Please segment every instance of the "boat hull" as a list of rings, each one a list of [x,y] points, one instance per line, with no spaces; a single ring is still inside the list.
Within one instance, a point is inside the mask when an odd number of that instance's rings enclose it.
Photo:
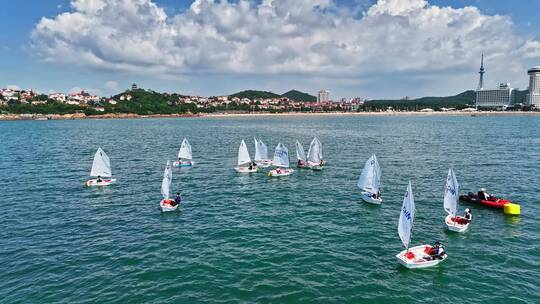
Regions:
[[[235,167],[234,170],[239,173],[254,173],[258,172],[258,168],[256,167],[249,169],[249,167],[244,167],[238,166],[240,167]]]
[[[98,179],[90,179],[84,184],[88,187],[99,186],[108,186],[113,183],[116,182],[116,179],[102,179],[101,183],[96,180]]]
[[[362,191],[361,194],[363,200],[367,203],[376,205],[380,205],[382,202],[382,198],[373,198],[371,193],[370,192]]]
[[[306,163],[300,163],[302,164],[297,164],[297,168],[302,169],[311,169],[309,165]]]
[[[255,160],[255,162],[259,168],[260,167],[265,168],[271,166],[272,162],[272,160]]]
[[[190,167],[194,165],[194,162],[192,161],[176,161],[173,163],[173,167]]]
[[[291,175],[294,171],[293,169],[280,169],[279,173],[277,170],[278,169],[275,169],[268,172],[268,176],[274,177],[278,177]]]
[[[432,247],[429,245],[420,245],[408,249],[408,251],[404,250],[397,254],[396,258],[400,264],[406,268],[411,269],[418,269],[432,267],[437,265],[447,259],[447,254],[441,259],[431,259],[427,252]]]
[[[160,206],[162,210],[162,212],[169,212],[176,211],[178,208],[179,204],[174,206],[170,205],[170,202],[173,202],[173,200],[168,199],[164,199],[160,201]]]
[[[464,220],[464,218],[458,216],[458,222],[455,221],[455,217],[454,217],[450,214],[446,216],[445,221],[446,226],[449,231],[451,231],[461,233],[465,232],[469,229],[470,222],[464,223],[459,223],[460,219]]]
[[[481,204],[488,207],[494,208],[498,208],[503,209],[506,204],[512,203],[512,201],[505,199],[496,198],[489,200],[483,200],[479,199],[477,195],[461,195],[459,198],[460,200],[468,202]]]

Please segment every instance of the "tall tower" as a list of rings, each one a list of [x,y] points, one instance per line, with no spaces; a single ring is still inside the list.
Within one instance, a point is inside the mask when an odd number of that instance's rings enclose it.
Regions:
[[[482,90],[483,88],[483,76],[485,72],[483,64],[483,54],[482,52],[481,62],[481,66],[479,72],[480,75],[479,82],[477,90]]]

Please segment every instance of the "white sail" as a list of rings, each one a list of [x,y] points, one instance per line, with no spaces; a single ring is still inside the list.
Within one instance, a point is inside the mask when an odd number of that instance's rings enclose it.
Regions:
[[[456,177],[452,169],[449,169],[448,173],[447,178],[444,196],[444,207],[445,211],[454,216],[456,215],[457,211],[457,205],[459,189],[459,185]]]
[[[323,157],[322,148],[322,144],[318,138],[316,137],[314,137],[314,141],[316,141],[318,145],[318,154],[319,154],[318,156],[320,160],[321,160],[325,159]]]
[[[311,143],[308,152],[307,159],[309,162],[319,164],[321,161],[321,156],[322,154],[321,149],[321,145],[320,141],[316,138],[314,138]]]
[[[251,161],[247,147],[247,146],[244,141],[245,140],[242,140],[238,151],[238,163],[237,163],[239,166],[250,163]]]
[[[405,193],[402,206],[398,224],[398,233],[403,244],[407,249],[410,243],[415,213],[415,207],[412,189],[411,183],[409,182],[406,193]]]
[[[297,159],[305,162],[306,161],[307,161],[306,155],[303,147],[299,141],[296,141],[296,151]]]
[[[381,179],[381,170],[377,159],[374,153],[366,162],[359,179],[357,184],[360,189],[370,193],[374,194],[378,193],[380,189]]]
[[[104,177],[111,177],[112,175],[110,163],[110,160],[106,153],[100,148],[99,147],[97,151],[95,154],[91,171],[90,176],[97,177],[97,176]]]
[[[288,150],[283,144],[279,143],[276,147],[273,160],[272,163],[274,166],[281,167],[289,167],[289,159]]]
[[[263,141],[259,139],[255,138],[254,137],[255,145],[255,153],[254,160],[256,161],[267,160],[268,158],[268,151],[267,147]]]
[[[164,171],[164,175],[163,177],[161,189],[161,193],[164,199],[165,199],[169,198],[170,192],[170,188],[172,181],[172,169],[169,161],[167,161],[166,167]]]
[[[181,146],[178,154],[178,158],[190,160],[192,160],[192,149],[190,144],[187,139],[188,138],[184,138],[181,144]]]

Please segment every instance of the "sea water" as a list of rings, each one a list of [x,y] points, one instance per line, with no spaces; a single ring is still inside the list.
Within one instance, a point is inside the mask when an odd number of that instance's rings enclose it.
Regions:
[[[540,303],[540,117],[526,116],[328,116],[258,117],[113,120],[36,121],[0,122],[0,224],[0,303],[215,303],[415,303],[421,301],[477,303]],[[294,145],[297,139],[307,148],[314,135],[321,140],[327,165],[323,171],[298,170],[290,177],[272,178],[262,172],[245,176],[234,171],[239,143],[244,138],[253,157],[253,135],[267,143],[271,155],[279,141],[288,147],[292,165],[296,163]],[[448,168],[454,168],[463,194],[484,187],[488,192],[519,202],[522,213],[520,217],[505,216],[502,211],[462,202],[459,209],[472,208],[474,221],[466,234],[450,233],[444,229],[443,193]],[[411,181],[417,209],[411,246],[441,240],[446,246],[449,259],[435,268],[413,271],[399,267],[394,255],[404,249],[397,234],[397,222],[407,182]],[[172,191],[182,193],[181,212],[163,214],[159,208],[161,182],[166,161],[175,159],[184,136],[192,143],[195,167],[174,169]],[[382,206],[364,204],[355,183],[365,162],[375,152],[382,168]],[[109,156],[117,183],[107,188],[85,188],[95,151],[101,146]]]

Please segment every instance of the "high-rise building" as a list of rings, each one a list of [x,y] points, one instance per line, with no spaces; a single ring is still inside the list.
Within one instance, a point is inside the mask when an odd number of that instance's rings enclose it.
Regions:
[[[534,106],[535,108],[540,109],[540,66],[536,66],[528,70],[529,80],[529,88],[528,93],[526,96],[526,104],[530,106]]]
[[[321,103],[330,101],[329,95],[329,91],[325,90],[320,90],[318,93],[317,99],[317,103]]]
[[[509,83],[501,83],[497,89],[484,89],[476,91],[476,107],[503,107],[513,105],[515,100],[515,90],[511,87]]]

